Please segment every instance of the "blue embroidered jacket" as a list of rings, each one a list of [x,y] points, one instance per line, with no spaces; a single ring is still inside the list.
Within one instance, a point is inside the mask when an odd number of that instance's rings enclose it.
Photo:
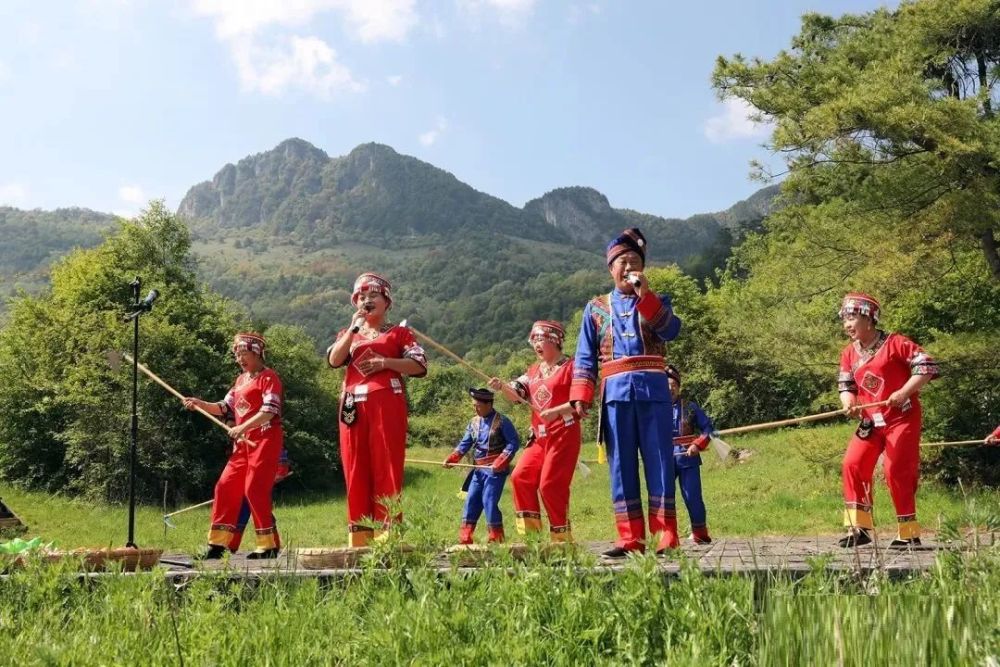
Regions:
[[[640,300],[633,294],[624,294],[615,289],[610,294],[593,299],[584,310],[575,358],[573,385],[570,400],[593,401],[600,367],[625,357],[650,357],[646,367],[611,375],[604,380],[603,393],[604,401],[644,401],[670,403],[670,394],[664,369],[665,342],[677,338],[682,322],[672,313],[670,297],[649,292]]]
[[[454,450],[463,457],[473,447],[473,456],[476,462],[489,463],[502,454],[509,460],[520,446],[520,440],[515,427],[509,419],[494,409],[484,417],[475,416],[470,422],[463,437]]]

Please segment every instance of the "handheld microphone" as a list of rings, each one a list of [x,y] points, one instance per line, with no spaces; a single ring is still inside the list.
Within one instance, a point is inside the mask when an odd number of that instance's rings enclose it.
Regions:
[[[640,287],[641,283],[640,279],[637,275],[633,273],[629,273],[626,280],[636,288]]]
[[[374,309],[374,304],[366,303],[363,307],[366,312],[370,312]],[[360,329],[360,325],[356,325],[351,329],[351,333],[354,334],[358,333]]]

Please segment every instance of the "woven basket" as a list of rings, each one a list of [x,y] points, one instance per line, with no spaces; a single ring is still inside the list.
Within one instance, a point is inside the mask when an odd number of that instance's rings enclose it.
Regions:
[[[158,564],[164,549],[140,548],[120,548],[118,549],[111,549],[103,551],[103,555],[106,562],[109,561],[122,562],[124,571],[149,570]]]
[[[162,554],[163,549],[141,549],[129,548],[107,549],[94,549],[81,548],[70,551],[53,551],[45,553],[41,557],[44,563],[59,563],[68,560],[80,560],[85,571],[102,571],[112,562],[121,562],[123,571],[149,570],[157,565]]]
[[[362,557],[371,553],[371,549],[367,547],[354,548],[350,547],[343,547],[339,548],[302,548],[296,550],[296,557],[298,566],[304,569],[314,570],[321,569],[345,569],[357,567]]]

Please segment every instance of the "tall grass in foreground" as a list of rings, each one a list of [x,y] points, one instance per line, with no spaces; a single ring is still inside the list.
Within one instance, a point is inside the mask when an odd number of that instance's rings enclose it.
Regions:
[[[335,581],[273,577],[254,582],[207,575],[178,588],[158,576],[114,576],[83,582],[64,569],[29,568],[0,583],[0,662],[21,665],[56,664],[243,665],[407,664],[430,665],[496,664],[773,665],[985,665],[1000,657],[1000,558],[992,552],[974,558],[942,557],[934,571],[905,581],[832,575],[819,567],[802,580],[707,576],[687,567],[678,578],[664,578],[652,557],[634,559],[622,573],[581,569],[573,560],[559,565],[509,563],[467,574],[456,571],[439,574],[430,568],[402,563],[388,569],[369,568],[348,580]]]

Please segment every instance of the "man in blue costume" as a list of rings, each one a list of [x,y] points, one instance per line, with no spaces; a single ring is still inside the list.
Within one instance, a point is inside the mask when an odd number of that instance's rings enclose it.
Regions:
[[[707,514],[702,493],[700,469],[702,462],[700,454],[708,448],[711,434],[714,430],[712,422],[698,404],[681,396],[681,382],[679,370],[670,364],[666,368],[670,390],[673,398],[672,411],[675,474],[680,485],[681,493],[690,518],[692,531],[691,540],[697,544],[710,544],[711,540],[707,527]]]
[[[603,554],[610,558],[622,558],[630,552],[645,550],[645,526],[639,479],[639,459],[641,455],[648,498],[649,528],[652,534],[660,534],[657,553],[679,546],[676,521],[670,392],[664,367],[665,342],[677,337],[682,322],[672,313],[670,298],[652,292],[643,273],[646,256],[646,240],[638,228],[629,228],[607,245],[606,257],[613,284],[611,293],[590,300],[584,310],[575,358],[575,368],[570,400],[581,417],[592,407],[596,392],[600,410],[599,439],[605,443],[610,470],[611,492],[619,538],[613,548]]]
[[[469,393],[472,398],[476,416],[471,420],[461,441],[445,461],[444,466],[449,467],[458,462],[469,450],[473,448],[473,461],[478,466],[488,466],[488,469],[475,468],[471,473],[459,536],[459,544],[472,544],[474,531],[480,516],[485,509],[489,542],[504,542],[503,516],[498,506],[505,482],[510,472],[510,462],[520,445],[519,437],[513,423],[494,409],[494,393],[485,388],[469,389]]]

